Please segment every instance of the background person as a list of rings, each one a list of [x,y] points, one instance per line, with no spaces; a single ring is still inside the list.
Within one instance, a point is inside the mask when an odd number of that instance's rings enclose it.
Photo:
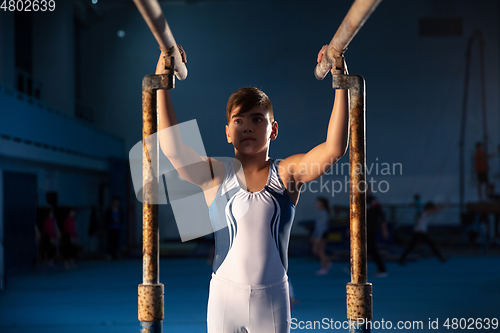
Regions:
[[[61,240],[61,250],[64,262],[65,269],[72,269],[76,268],[75,260],[77,255],[79,240],[78,235],[76,229],[76,212],[74,208],[70,208],[66,217],[63,223],[63,228]]]
[[[412,238],[408,246],[399,259],[399,263],[403,265],[407,256],[414,248],[417,244],[421,243],[425,243],[429,245],[434,255],[443,263],[447,261],[442,255],[432,240],[429,238],[427,233],[428,229],[428,224],[430,216],[439,212],[443,209],[447,207],[447,205],[436,205],[432,202],[428,202],[424,207],[423,211],[419,218],[416,221],[413,231]]]
[[[323,275],[327,274],[332,265],[332,264],[328,259],[325,253],[325,248],[327,241],[327,234],[329,227],[330,213],[329,204],[327,199],[323,197],[319,197],[316,201],[316,208],[317,210],[313,232],[311,236],[312,250],[313,254],[319,258],[321,266],[320,270],[316,271],[316,275]]]
[[[476,142],[476,151],[474,155],[474,159],[475,171],[477,176],[478,186],[478,193],[479,201],[483,201],[483,197],[482,188],[484,184],[485,190],[486,192],[486,187],[489,181],[488,178],[488,158],[492,157],[492,154],[488,155],[485,150],[482,142]]]
[[[108,244],[108,253],[112,259],[117,259],[119,255],[119,248],[120,244],[121,230],[123,223],[123,214],[120,208],[120,199],[118,196],[114,196],[112,200],[112,204],[108,209],[106,215],[106,220]]]
[[[377,235],[379,230],[381,230],[383,238],[386,239],[389,237],[385,216],[380,203],[372,193],[369,187],[367,187],[366,204],[367,237],[367,253],[375,263],[377,267],[376,277],[385,277],[388,275],[386,267],[377,247]]]

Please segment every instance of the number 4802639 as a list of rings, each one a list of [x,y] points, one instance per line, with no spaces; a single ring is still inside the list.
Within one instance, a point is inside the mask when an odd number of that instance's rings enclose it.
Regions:
[[[21,12],[37,12],[54,11],[56,6],[55,0],[3,0],[0,6],[0,10],[14,12],[16,11]]]

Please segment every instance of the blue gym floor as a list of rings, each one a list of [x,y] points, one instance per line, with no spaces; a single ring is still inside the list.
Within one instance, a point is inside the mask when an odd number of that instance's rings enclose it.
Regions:
[[[140,332],[139,323],[137,319],[137,286],[142,280],[141,262],[137,260],[121,260],[112,262],[96,261],[79,262],[79,268],[73,271],[40,269],[35,272],[19,272],[10,276],[5,290],[0,293],[0,332],[6,333],[113,332]],[[370,277],[368,281],[373,282],[374,321],[391,321],[394,329],[398,321],[422,321],[424,329],[406,329],[411,332],[442,332],[463,330],[448,330],[442,325],[447,318],[500,318],[500,256],[454,256],[445,264],[440,264],[436,258],[426,258],[407,262],[406,266],[400,266],[394,262],[387,262],[389,276],[385,278]],[[165,307],[164,332],[180,333],[206,332],[206,308],[211,270],[204,259],[170,259],[161,261],[161,282],[165,284]],[[316,276],[315,272],[319,267],[314,258],[290,258],[289,276],[300,304],[294,306],[292,313],[295,323],[305,325],[309,322],[326,320],[344,321],[346,316],[345,285],[351,278],[343,271],[347,264],[335,262],[328,276]],[[428,329],[429,319],[433,321],[439,319],[439,329],[432,330]],[[328,328],[302,330],[309,332],[345,331]],[[370,274],[374,272],[375,267],[369,263]],[[499,330],[479,330],[472,331],[494,332]]]

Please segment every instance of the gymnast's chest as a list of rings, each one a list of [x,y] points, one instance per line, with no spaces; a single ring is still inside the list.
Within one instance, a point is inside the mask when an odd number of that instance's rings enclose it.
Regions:
[[[226,207],[226,217],[241,228],[250,229],[254,229],[269,228],[272,222],[278,220],[280,213],[280,209],[278,201],[269,193],[265,190],[253,193],[242,189],[235,194]]]

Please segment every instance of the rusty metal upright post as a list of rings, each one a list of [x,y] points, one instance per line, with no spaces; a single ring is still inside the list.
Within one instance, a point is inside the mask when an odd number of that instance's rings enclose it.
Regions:
[[[365,323],[372,319],[372,284],[367,282],[366,198],[366,188],[365,127],[365,83],[363,77],[358,75],[347,75],[337,74],[333,76],[333,89],[349,89],[349,96],[350,140],[349,144],[350,178],[350,250],[351,282],[347,284],[347,318],[356,325],[350,326],[350,333],[361,333],[370,332],[370,327]]]
[[[138,303],[138,316],[141,323],[141,333],[161,333],[164,314],[164,286],[159,281],[159,246],[158,223],[158,178],[153,170],[159,170],[158,165],[159,147],[157,139],[151,140],[150,136],[156,133],[158,129],[158,120],[156,106],[156,89],[172,89],[174,85],[173,73],[162,75],[149,75],[144,77],[142,85],[143,131],[143,256],[143,283],[139,285],[138,292],[139,296]]]

